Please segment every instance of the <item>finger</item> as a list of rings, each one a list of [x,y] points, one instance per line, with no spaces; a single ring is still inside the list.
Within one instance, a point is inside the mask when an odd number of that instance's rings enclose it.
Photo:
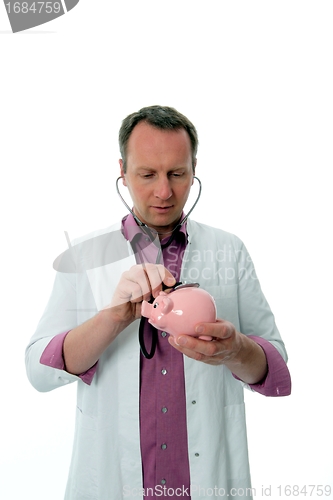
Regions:
[[[160,275],[156,265],[145,264],[142,266],[138,266],[139,270],[137,268],[131,277],[131,280],[136,283],[141,291],[141,300],[145,300],[149,301],[152,295],[155,297],[154,290],[159,290],[156,292],[156,296],[158,295],[158,291],[162,288]],[[137,294],[136,297],[140,297]]]
[[[132,266],[129,271],[123,273],[121,282],[119,285],[119,297],[122,303],[128,301],[135,302],[139,302],[143,300],[149,300],[152,296],[157,297],[158,293],[162,290],[162,281],[171,286],[175,284],[176,280],[168,270],[163,265],[159,265],[148,263]]]
[[[211,355],[208,356],[197,349],[190,349],[186,347],[181,346],[176,343],[176,339],[171,336],[169,336],[168,340],[171,345],[177,350],[188,357],[197,361],[207,362],[211,362],[211,360],[215,358]],[[200,342],[204,342],[209,343],[206,341],[198,341]]]
[[[142,265],[137,265],[132,267],[130,271],[129,279],[132,283],[133,290],[132,299],[136,301],[145,300],[149,300],[152,294],[151,275],[153,272],[149,264],[144,264]],[[149,268],[148,272],[147,266]]]
[[[162,290],[162,282],[169,286],[173,286],[176,282],[176,280],[170,272],[162,265],[158,265],[146,264],[146,271],[150,284],[152,292],[152,296],[153,295],[155,299]]]
[[[190,352],[195,359],[200,359],[203,357],[212,357],[218,355],[225,349],[221,341],[212,341],[202,340],[198,338],[192,336],[184,335],[177,336],[173,339],[176,346],[185,354],[190,356]]]
[[[125,277],[119,285],[116,293],[114,297],[113,301],[115,305],[119,305],[128,302],[133,302],[133,303],[142,301],[143,293],[141,286],[138,283]]]
[[[235,331],[235,327],[231,322],[220,319],[217,319],[215,323],[200,323],[196,325],[195,330],[196,335],[200,336],[204,335],[206,336],[210,336],[216,339],[221,339],[225,340],[229,338],[233,335]]]
[[[158,265],[158,267],[163,283],[167,286],[171,287],[175,285],[176,284],[176,280],[175,278],[169,270],[162,265]]]
[[[117,295],[122,302],[130,301],[133,302],[139,302],[143,300],[143,298],[150,300],[151,292],[148,280],[145,272],[142,266],[138,265],[133,267],[128,271],[124,272],[118,285],[117,290]]]
[[[131,299],[132,302],[137,302],[141,300],[149,300],[152,294],[155,298],[162,289],[162,281],[165,281],[172,286],[176,281],[172,275],[163,265],[159,265],[148,263],[143,263],[145,264],[133,266],[126,277],[130,284],[130,288],[132,292]],[[128,288],[128,284],[125,287]]]

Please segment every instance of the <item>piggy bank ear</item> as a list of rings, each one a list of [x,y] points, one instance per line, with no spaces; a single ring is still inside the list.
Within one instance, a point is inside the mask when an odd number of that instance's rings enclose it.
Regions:
[[[173,302],[170,298],[166,297],[164,297],[161,306],[161,312],[162,310],[163,314],[167,314],[171,311],[173,306]]]

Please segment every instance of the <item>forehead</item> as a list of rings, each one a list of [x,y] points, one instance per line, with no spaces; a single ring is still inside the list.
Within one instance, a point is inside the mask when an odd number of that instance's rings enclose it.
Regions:
[[[133,156],[162,155],[174,153],[181,156],[191,156],[191,142],[188,134],[186,130],[182,128],[175,130],[162,130],[154,127],[144,122],[141,122],[135,126],[129,138],[127,148],[127,157]]]

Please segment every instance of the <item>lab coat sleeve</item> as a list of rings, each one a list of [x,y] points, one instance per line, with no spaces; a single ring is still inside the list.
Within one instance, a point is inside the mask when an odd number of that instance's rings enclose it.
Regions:
[[[239,239],[239,246],[237,250],[238,260],[238,276],[239,280],[238,289],[238,302],[240,329],[242,333],[249,336],[262,347],[266,355],[268,367],[268,372],[265,379],[259,384],[250,385],[251,389],[267,396],[280,396],[289,395],[291,391],[291,381],[289,371],[286,365],[287,359],[287,353],[283,342],[275,322],[275,318],[263,293],[255,271],[252,260],[244,244]]]
[[[45,392],[50,391],[58,387],[80,380],[78,376],[70,374],[63,369],[47,366],[41,363],[40,360],[44,351],[52,339],[63,332],[67,332],[77,326],[76,274],[64,273],[57,273],[51,295],[43,315],[39,322],[38,326],[27,347],[25,356],[27,375],[30,382],[38,391]]]
[[[236,250],[238,258],[238,303],[240,332],[246,335],[253,335],[265,339],[273,345],[281,355],[285,362],[287,362],[287,353],[283,342],[275,322],[275,318],[263,293],[251,258],[244,244],[239,240],[239,246]]]

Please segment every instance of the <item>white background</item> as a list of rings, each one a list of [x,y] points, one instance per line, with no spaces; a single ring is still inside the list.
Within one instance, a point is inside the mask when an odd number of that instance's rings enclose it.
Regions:
[[[250,455],[253,483],[257,498],[291,498],[283,493],[284,485],[332,485],[332,391],[331,387],[332,311],[332,214],[331,195],[333,95],[333,4],[326,1],[152,1],[81,1],[75,9],[55,21],[26,32],[11,34],[4,5],[0,5],[0,38],[1,70],[0,82],[1,242],[1,355],[0,498],[4,500],[61,500],[64,492],[71,451],[75,405],[75,386],[41,395],[30,386],[25,375],[24,350],[43,311],[54,279],[53,260],[66,246],[65,229],[71,238],[117,221],[125,212],[115,193],[114,183],[118,172],[117,132],[124,116],[151,103],[175,106],[196,124],[200,140],[197,173],[203,184],[203,195],[192,217],[237,234],[245,243],[253,257],[262,287],[272,308],[288,350],[293,384],[292,397],[272,399],[246,393]]]

